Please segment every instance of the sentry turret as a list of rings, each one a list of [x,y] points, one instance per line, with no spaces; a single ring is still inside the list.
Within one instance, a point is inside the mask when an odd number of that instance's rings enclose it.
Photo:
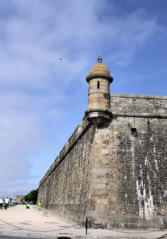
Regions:
[[[112,83],[113,79],[108,69],[105,65],[102,64],[102,58],[100,55],[98,58],[98,64],[92,67],[92,68],[89,74],[86,78],[86,80],[89,84],[88,99],[88,107],[85,113],[86,116],[89,121],[93,124],[98,125],[96,126],[102,125],[107,121],[109,121],[112,115],[110,108],[110,83]]]

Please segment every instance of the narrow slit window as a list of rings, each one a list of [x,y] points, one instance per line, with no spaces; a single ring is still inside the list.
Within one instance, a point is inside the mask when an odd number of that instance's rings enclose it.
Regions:
[[[138,136],[137,129],[135,128],[131,128],[131,134],[132,136],[137,137]]]
[[[101,82],[97,81],[97,89],[100,89],[100,83]]]

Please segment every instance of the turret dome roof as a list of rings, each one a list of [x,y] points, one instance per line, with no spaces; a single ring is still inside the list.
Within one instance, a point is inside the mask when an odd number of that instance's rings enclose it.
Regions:
[[[100,55],[98,58],[98,64],[97,64],[94,66],[92,68],[89,74],[89,76],[94,75],[103,75],[110,76],[110,72],[106,66],[102,64],[102,58]]]

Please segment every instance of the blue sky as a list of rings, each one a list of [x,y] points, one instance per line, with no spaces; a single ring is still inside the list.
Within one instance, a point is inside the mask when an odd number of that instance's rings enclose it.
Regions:
[[[95,65],[99,54],[103,55],[103,63],[108,66],[114,81],[111,86],[111,93],[158,95],[167,95],[167,69],[166,65],[167,59],[167,17],[166,13],[167,5],[166,0],[86,0],[0,0],[0,107],[1,111],[0,124],[1,133],[0,138],[1,145],[0,150],[1,159],[0,176],[0,195],[7,196],[13,196],[26,193],[33,189],[37,188],[40,180],[64,145],[75,128],[81,121],[87,106],[87,99],[88,87],[85,79],[93,65]]]

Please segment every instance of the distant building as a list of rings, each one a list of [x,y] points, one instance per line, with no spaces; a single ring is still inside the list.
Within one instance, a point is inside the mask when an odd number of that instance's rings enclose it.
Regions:
[[[17,195],[16,198],[16,203],[19,203],[17,204],[21,203],[21,199],[26,195]]]
[[[167,224],[167,97],[138,95],[116,94],[110,94],[110,85],[113,79],[107,67],[102,64],[102,58],[98,57],[98,64],[93,67],[86,79],[89,85],[88,100],[88,107],[86,111],[81,125],[78,126],[62,150],[41,181],[39,186],[38,199],[43,206],[62,216],[67,217],[79,222],[85,221],[86,216],[92,225],[104,225],[108,227],[151,228],[165,228]]]

